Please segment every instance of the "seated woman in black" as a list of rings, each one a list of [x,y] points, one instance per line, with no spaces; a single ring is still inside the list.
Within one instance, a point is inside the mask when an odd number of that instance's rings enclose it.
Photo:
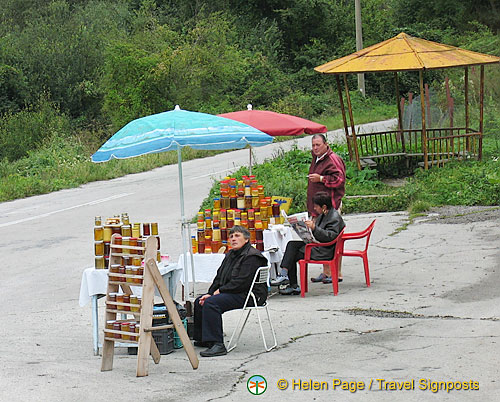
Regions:
[[[332,241],[338,236],[345,226],[343,219],[332,205],[331,196],[326,192],[318,192],[313,197],[314,210],[319,214],[315,221],[311,220],[305,221],[306,225],[310,228],[315,238],[318,242],[325,243]],[[278,284],[281,283],[284,285],[288,278],[289,284],[285,287],[281,286],[279,292],[285,295],[296,295],[300,294],[300,287],[298,286],[297,271],[297,262],[304,258],[305,244],[303,241],[290,241],[287,245],[281,264],[282,269],[281,274],[274,282]],[[314,247],[311,252],[311,260],[330,260],[334,257],[335,246],[331,247]]]
[[[245,227],[236,225],[229,232],[229,241],[232,248],[226,255],[207,293],[197,298],[194,305],[194,332],[195,346],[207,347],[207,350],[200,352],[200,356],[207,357],[221,356],[227,353],[223,340],[223,329],[222,314],[227,311],[242,308],[249,291],[255,275],[259,267],[268,265],[267,259],[250,244],[250,232]],[[257,304],[261,305],[266,301],[268,290],[266,284],[256,284],[253,290],[257,300]]]

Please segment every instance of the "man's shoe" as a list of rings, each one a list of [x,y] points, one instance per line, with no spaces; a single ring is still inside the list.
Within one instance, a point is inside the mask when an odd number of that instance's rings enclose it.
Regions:
[[[282,295],[299,295],[301,292],[301,290],[299,286],[297,285],[291,286],[293,285],[287,285],[286,287],[282,288],[280,288],[279,293]]]
[[[201,351],[200,354],[203,357],[211,357],[222,356],[227,354],[226,346],[222,343],[214,343],[213,346],[212,346],[204,351]]]
[[[202,347],[209,348],[211,347],[213,343],[211,342],[194,341],[194,346],[197,347]]]
[[[270,285],[273,286],[278,286],[282,285],[287,284],[289,283],[289,279],[287,275],[283,276],[282,275],[278,275],[276,278],[276,279],[270,281]]]
[[[328,277],[323,273],[320,273],[317,277],[313,278],[311,278],[311,282],[315,283],[322,282],[323,282],[324,279]]]

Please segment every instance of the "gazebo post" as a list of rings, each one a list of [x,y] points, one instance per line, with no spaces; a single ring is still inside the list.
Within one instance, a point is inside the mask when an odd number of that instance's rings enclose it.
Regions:
[[[480,114],[479,129],[480,133],[479,140],[479,144],[478,159],[482,161],[482,148],[483,128],[484,106],[484,65],[481,65],[480,74]]]
[[[353,142],[356,160],[358,170],[361,170],[361,166],[360,162],[359,153],[357,145],[357,142],[355,129],[353,116],[352,111],[352,107],[351,103],[350,98],[346,74],[344,74],[344,83],[346,95],[346,98],[348,106],[349,115],[351,126],[351,130],[353,138]]]
[[[424,89],[423,80],[423,70],[419,70],[420,93],[421,101],[421,109],[422,127],[421,132],[422,130],[422,144],[424,156],[424,167],[426,171],[428,168],[428,162],[427,141],[426,130],[425,107]]]
[[[465,106],[465,121],[466,133],[470,132],[469,131],[469,89],[468,80],[469,82],[468,73],[468,68],[466,65],[465,69],[464,78],[464,92],[465,100],[464,98]],[[470,145],[469,137],[467,137],[465,141],[466,142],[465,146],[467,150],[468,151],[469,151]]]
[[[398,133],[400,141],[401,141],[402,147],[403,152],[406,153],[405,141],[403,133],[403,127],[402,114],[400,104],[400,94],[399,90],[398,73],[394,71],[395,83],[396,99],[396,103],[398,111]]]
[[[335,74],[336,79],[337,87],[340,103],[343,121],[346,139],[347,145],[348,147],[349,157],[351,161],[353,160],[353,156],[351,143],[349,137],[347,121],[343,99],[341,84],[339,75]]]

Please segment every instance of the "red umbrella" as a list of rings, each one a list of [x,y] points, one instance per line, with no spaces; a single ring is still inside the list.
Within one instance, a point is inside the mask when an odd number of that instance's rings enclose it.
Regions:
[[[248,105],[249,110],[221,114],[217,115],[219,116],[238,121],[249,125],[272,136],[291,136],[303,134],[308,134],[325,133],[327,130],[326,126],[296,116],[269,111],[257,110],[252,110],[250,105]]]

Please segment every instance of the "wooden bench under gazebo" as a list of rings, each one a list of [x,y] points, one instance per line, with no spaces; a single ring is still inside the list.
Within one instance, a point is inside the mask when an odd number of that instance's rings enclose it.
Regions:
[[[448,161],[470,158],[482,159],[482,149],[484,92],[484,64],[500,63],[500,58],[412,37],[403,32],[395,37],[352,54],[316,67],[315,71],[326,74],[335,74],[350,159],[356,162],[358,169],[367,166],[375,166],[379,163],[390,163],[398,159],[406,159],[407,163],[412,161],[425,168],[434,165],[441,166]],[[366,133],[356,133],[347,81],[347,73],[367,73],[370,72],[394,72],[396,94],[398,113],[398,125],[396,130]],[[426,114],[423,77],[423,70],[450,68],[451,67],[465,67],[465,127],[426,128]],[[421,116],[421,129],[403,129],[398,80],[398,71],[418,71],[420,84]],[[475,130],[470,127],[469,105],[469,66],[480,65],[479,129]],[[339,75],[343,76],[350,127],[348,125]]]

